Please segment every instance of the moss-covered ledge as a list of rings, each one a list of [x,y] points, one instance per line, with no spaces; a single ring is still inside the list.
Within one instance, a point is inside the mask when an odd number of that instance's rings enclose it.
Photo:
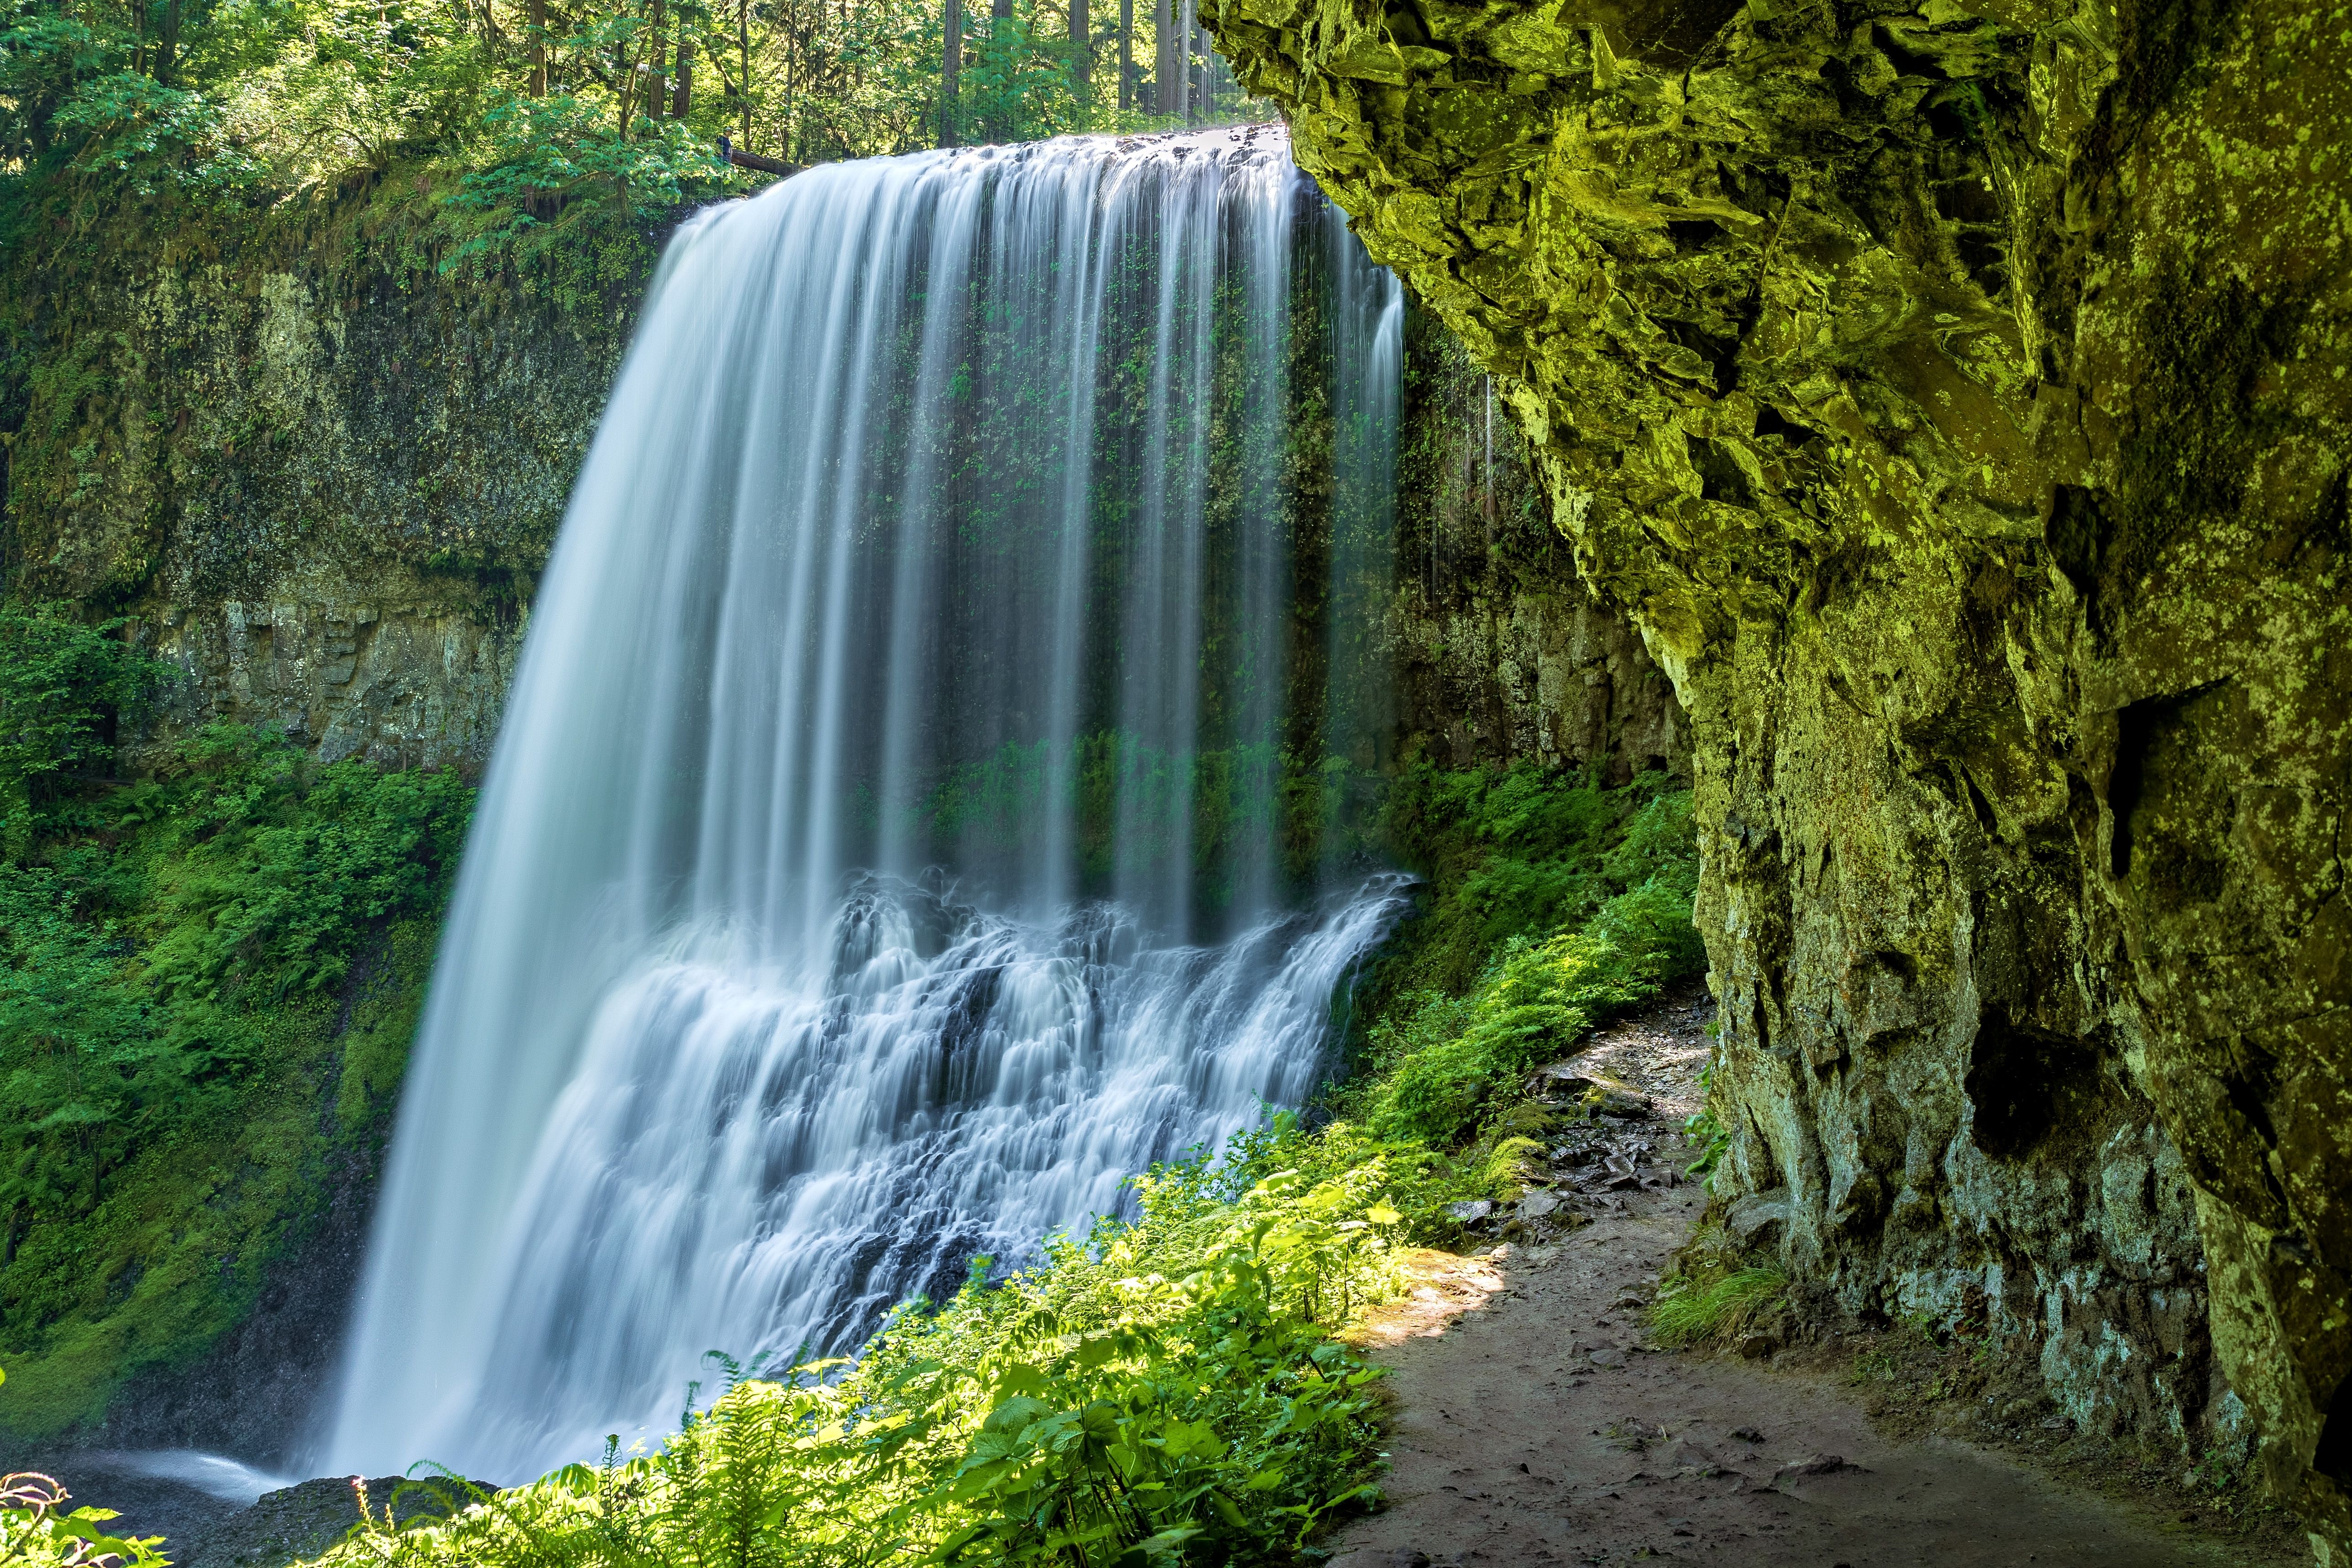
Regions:
[[[1923,1311],[1974,1323],[2041,1366],[2076,1421],[2225,1457],[2256,1438],[2263,1471],[2339,1552],[2352,1538],[2352,916],[2344,892],[2352,660],[2346,455],[2352,445],[2352,8],[2302,0],[1829,2],[1203,0],[1202,14],[1245,80],[1289,107],[1299,159],[1501,382],[1585,574],[1632,611],[1692,716],[1706,873],[1700,907],[1727,1027],[1721,1085],[1735,1132],[1725,1216],[1862,1311]]]

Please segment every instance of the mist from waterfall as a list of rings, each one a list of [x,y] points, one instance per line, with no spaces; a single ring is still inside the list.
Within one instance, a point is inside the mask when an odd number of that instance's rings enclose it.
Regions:
[[[426,1458],[504,1484],[593,1455],[607,1431],[658,1437],[712,1351],[851,1350],[898,1301],[953,1291],[977,1256],[1009,1264],[1119,1203],[1126,1176],[1301,1101],[1318,1083],[1349,977],[1402,911],[1402,879],[1368,868],[1341,829],[1346,776],[1381,761],[1386,592],[1402,299],[1291,161],[1277,131],[950,152],[818,168],[689,221],[670,242],[542,583],[449,917],[397,1124],[339,1395],[316,1468],[377,1476]]]

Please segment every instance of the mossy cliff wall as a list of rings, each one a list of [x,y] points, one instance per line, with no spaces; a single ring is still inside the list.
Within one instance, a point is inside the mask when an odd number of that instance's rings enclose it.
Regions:
[[[1599,600],[1576,572],[1573,552],[1551,525],[1551,507],[1528,464],[1526,444],[1495,394],[1494,378],[1475,369],[1460,341],[1428,312],[1408,312],[1397,472],[1397,541],[1389,595],[1393,628],[1389,653],[1402,751],[1446,768],[1529,760],[1549,767],[1597,771],[1614,783],[1647,768],[1687,774],[1689,737],[1670,684],[1621,612]]]
[[[329,760],[360,754],[388,767],[479,762],[492,739],[528,598],[599,412],[655,251],[652,238],[621,229],[557,253],[569,266],[537,277],[443,277],[400,193],[372,188],[334,199],[295,202],[249,225],[192,213],[121,214],[96,233],[38,236],[11,257],[7,565],[12,598],[64,601],[137,618],[136,636],[190,672],[165,717],[171,729],[216,717],[276,726]]]
[[[1719,1092],[1736,1135],[1722,1188],[1728,1221],[1858,1308],[1969,1321],[2040,1365],[2077,1420],[2190,1446],[2228,1445],[2249,1413],[2265,1472],[2342,1551],[2352,1469],[2352,914],[2343,892],[2352,597],[2345,581],[2352,385],[2352,10],[2306,0],[1930,0],[1927,5],[1645,0],[1475,5],[1414,0],[1204,0],[1203,15],[1245,80],[1288,106],[1299,159],[1496,378],[1586,575],[1631,611],[1690,714],[1706,872],[1700,911],[1727,1030]]]

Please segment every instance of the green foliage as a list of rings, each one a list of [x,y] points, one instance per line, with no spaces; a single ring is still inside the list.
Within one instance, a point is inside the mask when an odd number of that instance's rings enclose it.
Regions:
[[[1502,772],[1408,770],[1392,789],[1383,824],[1393,843],[1431,875],[1427,913],[1405,933],[1374,988],[1373,1018],[1353,1051],[1358,1080],[1336,1103],[1381,1134],[1450,1149],[1516,1098],[1516,1085],[1530,1070],[1566,1052],[1594,1026],[1704,968],[1705,956],[1690,915],[1697,873],[1687,792],[1669,789],[1664,778],[1649,775],[1615,789],[1522,765]]]
[[[320,1204],[330,1145],[370,1129],[394,1088],[472,797],[451,773],[383,773],[356,760],[313,767],[277,735],[218,725],[152,758],[152,775],[133,784],[93,774],[110,763],[113,725],[155,682],[157,667],[101,628],[0,612],[0,778],[14,784],[11,836],[0,863],[0,1228],[8,1249],[0,1280],[5,1344],[21,1373],[0,1395],[0,1424],[39,1432],[86,1415],[106,1388],[146,1362],[184,1356],[236,1319],[263,1262]]]
[[[1712,1091],[1716,1064],[1713,1057],[1698,1074],[1698,1083],[1704,1097],[1701,1109],[1685,1119],[1684,1128],[1685,1138],[1698,1146],[1699,1154],[1684,1170],[1685,1178],[1703,1177],[1707,1189],[1712,1193],[1715,1170],[1730,1145],[1730,1132],[1716,1115]]]
[[[633,224],[748,179],[715,158],[720,134],[796,164],[932,146],[942,126],[944,11],[934,0],[794,0],[722,6],[692,0],[551,0],[538,21],[529,0],[485,0],[478,5],[301,0],[226,5],[204,0],[119,0],[77,7],[54,0],[0,3],[0,202],[52,185],[100,203],[170,195],[244,211],[312,187],[422,167],[428,194],[460,235],[459,260],[486,256],[575,204]],[[1008,16],[968,17],[953,121],[956,141],[1032,140],[1075,130],[1149,130],[1162,121],[1122,104],[1116,66],[1118,9],[1100,0],[1081,63],[1063,7],[1022,0]],[[1139,60],[1153,57],[1149,7],[1138,28]],[[1239,98],[1226,75],[1223,101]]]
[[[1384,1056],[1382,1079],[1366,1111],[1374,1129],[1450,1146],[1468,1130],[1483,1110],[1533,1069],[1567,1050],[1596,1023],[1656,994],[1660,968],[1655,953],[1580,933],[1564,933],[1537,944],[1515,936],[1466,1004],[1440,997],[1425,1000],[1412,1017],[1418,1040],[1404,1038],[1389,1026],[1375,1026],[1373,1050]]]
[[[218,1001],[247,993],[273,1004],[295,994],[321,992],[343,980],[368,934],[390,919],[436,913],[446,898],[473,791],[453,772],[384,773],[355,759],[309,768],[300,753],[272,733],[216,725],[185,741],[156,778],[123,798],[125,818],[154,824],[165,855],[151,874],[152,908],[143,920],[145,977],[166,999]]]
[[[115,636],[120,622],[91,628],[72,621],[57,606],[32,612],[0,612],[0,844],[20,848],[34,827],[34,813],[73,773],[101,766],[111,758],[111,732],[126,710],[134,708],[160,677],[160,667]]]
[[[729,1362],[730,1387],[708,1412],[691,1411],[660,1453],[624,1459],[613,1443],[601,1468],[573,1467],[442,1521],[400,1529],[374,1521],[326,1559],[331,1563],[709,1565],[1286,1562],[1332,1511],[1372,1497],[1372,1372],[1328,1334],[1357,1303],[1393,1288],[1389,1249],[1401,1215],[1380,1198],[1385,1170],[1377,1158],[1323,1180],[1277,1164],[1311,1143],[1287,1121],[1237,1141],[1224,1160],[1161,1166],[1139,1179],[1139,1215],[1054,1244],[1044,1265],[990,1287],[985,1259],[952,1301],[904,1307],[851,1365],[821,1363],[746,1378]]]
[[[1444,771],[1419,763],[1402,769],[1389,792],[1381,834],[1402,858],[1431,878],[1431,907],[1385,979],[1392,991],[1461,994],[1475,984],[1507,941],[1580,928],[1605,913],[1602,934],[1639,950],[1659,949],[1662,980],[1696,973],[1704,961],[1686,913],[1697,879],[1687,791],[1674,790],[1664,775],[1644,775],[1612,789],[1591,779],[1519,763],[1507,769]]]
[[[209,195],[224,195],[251,186],[267,173],[266,166],[245,152],[230,136],[222,110],[197,93],[166,86],[137,72],[122,71],[82,84],[50,122],[57,130],[86,133],[79,166],[125,176],[139,195],[152,195],[159,185],[169,184]]]
[[[1664,1288],[1649,1313],[1654,1341],[1669,1346],[1731,1342],[1780,1301],[1787,1291],[1788,1278],[1780,1268],[1761,1265],[1712,1277],[1704,1274],[1679,1279]]]
[[[106,1522],[120,1516],[112,1511],[83,1506],[66,1512],[62,1507],[71,1497],[54,1479],[32,1471],[0,1476],[0,1563],[26,1564],[26,1568],[164,1568],[165,1559],[157,1552],[162,1537],[119,1538],[105,1529]]]
[[[650,224],[685,203],[690,195],[716,193],[729,171],[726,164],[682,122],[641,120],[631,136],[610,125],[600,110],[572,96],[539,99],[499,90],[482,120],[484,167],[464,172],[457,192],[444,200],[444,220],[463,240],[441,261],[442,271],[451,271],[478,257],[499,254],[527,238],[532,250],[565,235],[597,201],[608,202],[628,223]],[[572,213],[574,222],[550,236],[532,232],[545,227],[539,212]]]

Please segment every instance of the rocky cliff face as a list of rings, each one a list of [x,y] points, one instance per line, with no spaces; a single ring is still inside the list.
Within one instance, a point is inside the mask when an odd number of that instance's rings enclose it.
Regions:
[[[438,275],[388,241],[354,245],[350,214],[331,204],[247,237],[192,232],[166,247],[124,238],[128,288],[97,288],[53,255],[20,265],[18,296],[33,361],[9,454],[14,591],[134,617],[134,634],[188,671],[161,733],[218,718],[277,727],[328,761],[360,754],[383,766],[479,766],[488,758],[532,591],[633,322],[654,249],[613,256],[569,297]],[[1381,618],[1375,657],[1392,673],[1400,746],[1446,767],[1531,759],[1624,775],[1648,766],[1683,770],[1689,750],[1671,687],[1627,622],[1581,583],[1529,471],[1527,447],[1460,345],[1432,316],[1416,312],[1409,327],[1399,485],[1400,566],[1366,587]]]
[[[16,598],[65,600],[135,617],[134,635],[187,670],[166,728],[221,718],[275,726],[330,760],[360,754],[388,767],[479,762],[492,739],[527,601],[624,345],[652,247],[635,236],[568,297],[449,278],[353,226],[373,210],[327,204],[272,218],[252,234],[215,233],[195,218],[164,242],[125,232],[101,247],[122,265],[100,284],[78,269],[73,246],[20,256],[15,274],[18,350],[30,363],[9,449],[9,573]]]
[[[1475,368],[1460,341],[1428,312],[1412,311],[1407,320],[1397,480],[1397,547],[1387,591],[1393,623],[1387,651],[1402,749],[1446,768],[1532,761],[1547,767],[1596,770],[1613,783],[1646,769],[1688,774],[1689,735],[1673,688],[1622,612],[1600,600],[1577,573],[1572,551],[1552,525],[1550,502],[1536,481],[1525,443],[1496,395],[1495,378]]]
[[[1496,377],[1587,576],[1626,604],[1690,713],[1706,871],[1700,907],[1727,1029],[1719,1092],[1734,1130],[1727,1219],[1861,1310],[1933,1312],[2035,1358],[2077,1420],[2226,1452],[2249,1419],[2266,1473],[2341,1552],[2352,1476],[2351,914],[2344,892],[2352,595],[2345,579],[2352,387],[2352,12],[2280,0],[1569,0],[1564,4],[1206,0],[1202,12],[1246,80],[1288,105],[1300,159]]]

